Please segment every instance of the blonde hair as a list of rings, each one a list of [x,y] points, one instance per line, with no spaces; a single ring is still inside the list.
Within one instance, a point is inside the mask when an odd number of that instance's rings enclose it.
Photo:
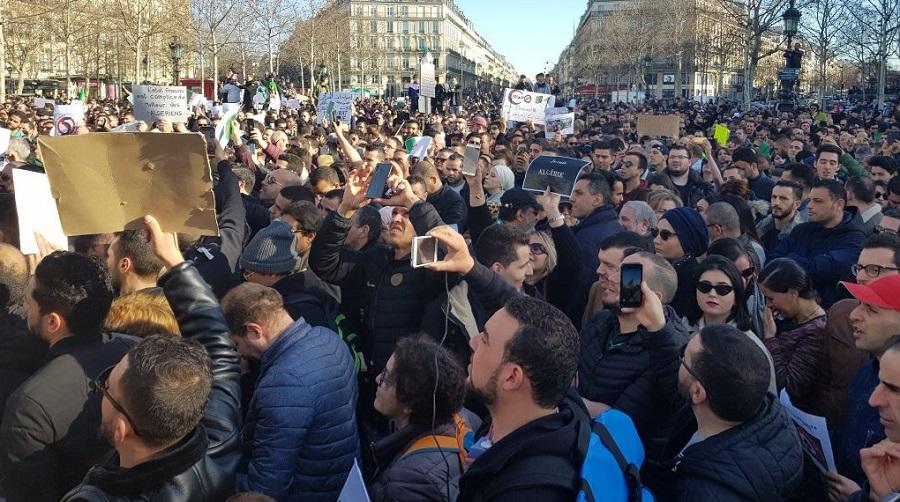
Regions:
[[[656,213],[663,202],[670,201],[674,203],[676,207],[684,207],[681,198],[677,195],[667,190],[661,190],[659,191],[651,192],[648,198],[647,202]]]
[[[133,292],[114,299],[104,324],[104,329],[109,332],[121,333],[142,338],[157,334],[166,334],[181,335],[175,315],[160,288],[151,288]]]
[[[556,268],[558,257],[554,242],[550,234],[545,231],[536,231],[531,235],[538,238],[544,246],[547,252],[547,261],[545,269],[538,276],[537,274],[531,278],[531,282],[536,283],[547,276]]]

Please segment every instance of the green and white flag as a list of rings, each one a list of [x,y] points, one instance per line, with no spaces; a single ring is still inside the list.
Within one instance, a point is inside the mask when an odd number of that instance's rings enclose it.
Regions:
[[[223,148],[230,144],[233,127],[233,120],[240,111],[240,107],[235,107],[225,113],[216,126],[215,131],[215,137],[219,143]]]

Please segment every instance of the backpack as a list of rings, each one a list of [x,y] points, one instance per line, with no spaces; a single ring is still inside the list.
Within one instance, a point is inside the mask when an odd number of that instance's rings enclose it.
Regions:
[[[332,297],[323,291],[316,288],[307,288],[302,291],[289,294],[283,298],[284,307],[295,320],[302,317],[312,326],[320,326],[325,327],[338,334],[348,347],[354,362],[355,370],[357,374],[365,370],[365,366],[363,354],[356,347],[358,335],[347,330],[346,316],[341,313],[339,305]]]
[[[644,458],[644,450],[636,429],[631,419],[625,413],[611,408],[590,422],[591,431],[585,444],[579,445],[579,452],[584,460],[580,471],[581,489],[576,500],[580,502],[592,502],[599,500],[617,502],[651,502],[655,500],[650,491],[642,486],[640,475],[640,468]]]
[[[436,435],[430,434],[422,436],[412,443],[402,454],[403,457],[417,453],[433,451],[438,450],[442,452],[454,453],[458,455],[460,466],[463,467],[466,465],[466,449],[464,446],[466,436],[472,432],[468,426],[459,414],[454,414],[454,420],[456,429],[455,436]]]

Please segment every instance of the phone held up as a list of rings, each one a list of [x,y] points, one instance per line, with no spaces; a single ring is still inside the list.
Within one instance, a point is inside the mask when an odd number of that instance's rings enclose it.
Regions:
[[[371,176],[368,188],[365,196],[369,199],[383,198],[386,194],[387,188],[387,180],[391,172],[391,163],[379,163]]]
[[[437,261],[437,242],[433,236],[413,237],[411,259],[413,268],[419,268]]]
[[[621,265],[620,270],[621,275],[620,279],[620,297],[619,304],[620,308],[635,308],[640,307],[643,301],[641,286],[643,279],[643,268],[641,264],[625,264]]]

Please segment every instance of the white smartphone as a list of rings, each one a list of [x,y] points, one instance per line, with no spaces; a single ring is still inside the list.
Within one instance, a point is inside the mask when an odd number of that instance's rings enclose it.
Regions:
[[[434,237],[430,236],[422,236],[420,237],[414,237],[412,244],[412,268],[419,268],[427,264],[437,262],[437,243]]]
[[[472,176],[476,175],[478,164],[478,160],[480,156],[481,152],[480,148],[476,146],[467,145],[465,151],[461,172],[467,176]]]

